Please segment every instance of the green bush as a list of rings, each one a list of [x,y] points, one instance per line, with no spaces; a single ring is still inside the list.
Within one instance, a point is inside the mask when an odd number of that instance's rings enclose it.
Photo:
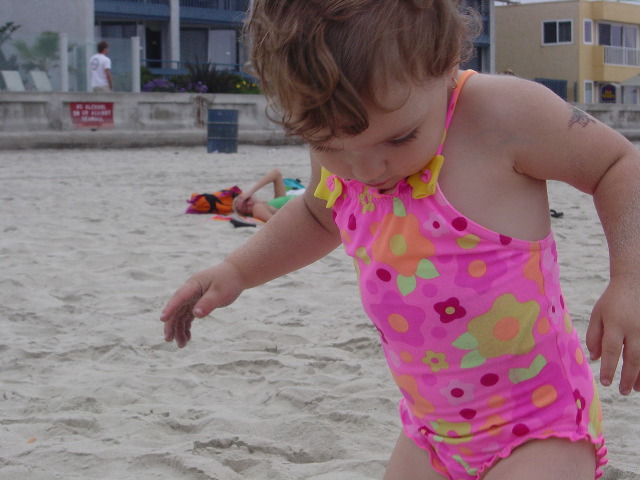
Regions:
[[[141,66],[140,69],[140,83],[141,83],[140,87],[142,88],[150,82],[156,78],[156,77],[147,66]]]
[[[261,94],[260,88],[257,83],[237,73],[227,70],[218,70],[212,62],[203,63],[197,62],[195,63],[186,63],[188,74],[172,76],[166,79],[154,75],[148,67],[141,67],[141,91],[183,92],[214,93],[228,93]]]
[[[186,67],[189,72],[191,83],[201,82],[206,85],[209,93],[260,93],[260,89],[256,83],[251,81],[236,73],[228,70],[220,70],[216,68],[216,65],[210,62],[205,63],[197,62],[195,63],[187,63]]]
[[[226,70],[217,70],[215,65],[210,62],[204,63],[195,62],[197,63],[187,63],[186,67],[189,72],[190,78],[192,83],[201,82],[207,87],[209,93],[230,93],[234,87],[234,74]]]

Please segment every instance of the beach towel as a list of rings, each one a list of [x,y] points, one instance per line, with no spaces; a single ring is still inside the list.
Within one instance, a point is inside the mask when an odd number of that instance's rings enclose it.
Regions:
[[[193,193],[190,199],[186,200],[189,205],[184,213],[191,214],[207,214],[214,213],[224,215],[233,213],[233,199],[243,192],[238,186],[234,186],[209,194],[201,194]]]
[[[283,179],[285,187],[287,191],[292,190],[304,189],[305,187],[301,182],[299,179],[287,178]]]
[[[224,221],[228,222],[236,228],[243,227],[256,227],[260,225],[264,224],[264,222],[260,220],[250,217],[241,216],[225,215],[217,214],[210,218],[213,220]]]

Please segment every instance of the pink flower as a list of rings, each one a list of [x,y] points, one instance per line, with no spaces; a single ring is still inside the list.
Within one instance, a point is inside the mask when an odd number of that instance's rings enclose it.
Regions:
[[[434,310],[440,315],[440,319],[442,323],[449,323],[457,319],[463,318],[466,314],[466,310],[460,304],[459,299],[452,297],[447,300],[443,302],[436,303],[434,306]]]

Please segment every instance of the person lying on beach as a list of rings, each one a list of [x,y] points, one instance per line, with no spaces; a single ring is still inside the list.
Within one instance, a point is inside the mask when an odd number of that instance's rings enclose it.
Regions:
[[[282,174],[278,169],[274,169],[265,175],[253,185],[250,189],[236,197],[233,203],[234,211],[243,216],[250,216],[262,221],[266,222],[284,205],[294,197],[294,195],[288,195]],[[274,198],[268,201],[260,200],[254,196],[261,188],[273,183],[274,191]]]
[[[569,104],[542,85],[511,76],[478,74],[458,68],[469,56],[479,20],[458,0],[253,0],[247,26],[253,66],[269,99],[277,105],[283,127],[309,144],[311,177],[306,193],[288,202],[267,224],[219,264],[193,275],[168,301],[161,314],[165,338],[183,348],[191,338],[192,321],[234,302],[244,290],[255,287],[320,259],[341,244],[354,260],[363,308],[379,332],[381,346],[401,395],[399,410],[402,428],[386,469],[385,480],[539,480],[592,480],[601,476],[606,454],[596,382],[572,321],[559,283],[559,264],[550,220],[546,180],[560,180],[592,195],[608,241],[610,261],[610,283],[594,307],[586,337],[591,360],[601,359],[599,383],[611,386],[621,354],[620,394],[640,389],[640,208],[640,153],[621,135]]]

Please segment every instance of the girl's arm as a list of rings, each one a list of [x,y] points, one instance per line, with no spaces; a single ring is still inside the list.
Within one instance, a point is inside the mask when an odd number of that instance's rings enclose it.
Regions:
[[[217,308],[229,305],[246,289],[257,286],[314,262],[332,251],[340,242],[339,232],[333,221],[330,209],[325,208],[325,203],[312,195],[320,178],[320,168],[312,161],[312,178],[305,194],[290,201],[242,246],[230,253],[224,261],[217,265],[194,275],[170,298],[162,312],[161,319],[165,324],[164,329],[166,342],[175,340],[179,347],[184,347],[191,337],[190,331],[192,320],[206,316]]]
[[[594,201],[605,232],[609,249],[610,265],[610,283],[593,310],[586,339],[593,360],[601,357],[601,383],[606,386],[611,385],[621,353],[623,361],[619,391],[626,396],[633,389],[640,392],[640,274],[640,163],[638,159],[638,151],[634,148],[621,151],[618,159],[611,164],[596,186],[594,192]]]
[[[640,152],[621,135],[578,109],[567,104],[545,87],[516,79],[499,79],[503,86],[492,89],[493,103],[498,105],[492,116],[510,135],[509,151],[513,159],[513,169],[517,172],[534,178],[560,180],[592,195],[607,238],[610,260],[610,283],[593,310],[586,340],[593,359],[601,358],[600,380],[603,385],[611,385],[621,353],[623,360],[620,387],[621,394],[629,394],[633,388],[640,389]]]

